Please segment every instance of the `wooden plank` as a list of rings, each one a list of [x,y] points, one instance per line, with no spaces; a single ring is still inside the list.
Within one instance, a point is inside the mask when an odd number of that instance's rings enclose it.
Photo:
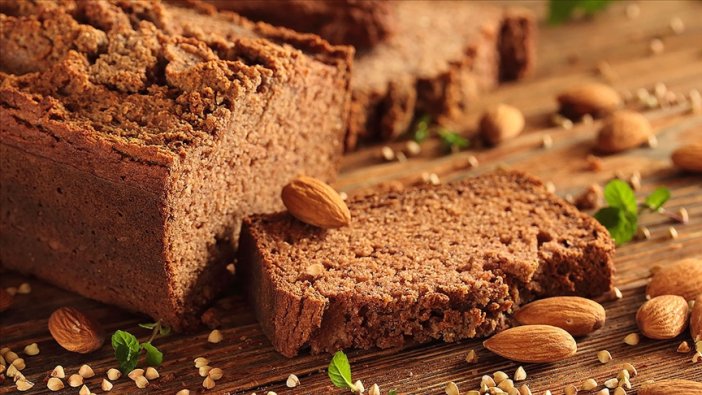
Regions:
[[[662,184],[672,189],[674,198],[666,205],[671,210],[686,207],[692,219],[688,225],[678,225],[658,214],[645,214],[640,221],[652,231],[652,240],[631,243],[616,250],[617,283],[624,292],[623,300],[606,303],[608,317],[606,326],[599,332],[579,340],[579,353],[564,363],[524,365],[529,375],[527,382],[536,394],[550,388],[554,394],[562,393],[563,385],[592,377],[601,382],[615,375],[625,361],[633,363],[641,374],[632,380],[636,389],[645,380],[675,377],[702,380],[702,365],[690,363],[691,354],[679,354],[674,351],[686,335],[670,341],[644,341],[635,348],[622,343],[623,336],[636,330],[633,315],[644,299],[644,288],[651,268],[687,256],[702,256],[702,177],[673,170],[668,159],[673,148],[702,136],[702,115],[691,114],[687,103],[645,112],[657,130],[659,145],[655,149],[643,148],[604,158],[601,172],[589,171],[585,161],[599,124],[580,124],[568,131],[551,126],[548,120],[556,108],[554,97],[562,88],[584,80],[604,80],[595,67],[605,59],[617,77],[609,81],[620,91],[633,91],[662,82],[679,94],[702,88],[702,17],[702,1],[640,1],[641,15],[632,21],[623,16],[626,3],[616,4],[593,20],[563,26],[542,28],[539,50],[540,65],[533,78],[522,83],[507,85],[483,97],[463,123],[466,131],[473,134],[480,111],[494,103],[509,102],[524,110],[529,125],[524,135],[495,149],[478,147],[453,155],[442,155],[438,141],[424,142],[422,155],[403,163],[386,163],[379,159],[379,147],[366,148],[345,157],[343,173],[335,186],[350,193],[385,182],[396,181],[406,184],[421,182],[423,172],[436,172],[444,182],[456,180],[505,166],[528,171],[555,183],[559,195],[576,194],[593,182],[602,183],[619,172],[641,171],[643,179],[641,195]],[[289,360],[276,353],[260,330],[248,307],[234,285],[231,292],[216,304],[222,316],[223,343],[213,345],[206,342],[208,329],[192,335],[174,335],[156,342],[166,355],[159,379],[152,382],[149,393],[173,393],[182,388],[201,389],[202,380],[191,362],[197,355],[209,358],[212,366],[223,368],[225,374],[211,393],[318,393],[345,393],[331,387],[325,371],[330,356],[306,354]],[[45,325],[52,310],[72,304],[95,315],[109,333],[117,329],[126,329],[144,338],[148,334],[136,325],[149,319],[91,301],[15,273],[2,272],[0,286],[9,287],[28,280],[34,287],[30,295],[18,295],[14,308],[0,316],[0,346],[21,350],[27,343],[38,342],[42,353],[27,359],[26,377],[38,383],[30,393],[49,393],[43,381],[56,363],[65,366],[67,373],[75,373],[81,364],[89,363],[98,375],[86,381],[95,393],[106,370],[116,365],[109,346],[87,356],[66,353],[51,338]],[[394,388],[407,393],[442,393],[447,381],[455,381],[464,392],[477,386],[480,376],[502,369],[511,375],[518,365],[488,353],[478,340],[450,344],[434,343],[387,350],[349,351],[355,378],[362,379],[366,387],[377,382],[384,391]],[[662,36],[667,48],[664,54],[650,57],[648,50],[649,39]],[[682,17],[687,29],[680,35],[672,35],[668,26],[671,17]],[[116,381],[113,393],[137,393],[136,388],[127,378]],[[299,376],[303,384],[294,391],[285,387],[285,380],[291,372]],[[600,349],[609,349],[615,360],[604,366],[594,356]],[[463,360],[468,349],[478,350],[479,364],[468,364]],[[549,151],[539,147],[545,134],[551,135],[554,145]],[[0,385],[0,394],[12,393],[15,387],[8,382]],[[669,226],[675,226],[680,236],[672,241],[667,235]],[[526,2],[543,15],[543,2]],[[468,159],[473,154],[481,164],[471,169]],[[405,143],[389,144],[398,150]]]

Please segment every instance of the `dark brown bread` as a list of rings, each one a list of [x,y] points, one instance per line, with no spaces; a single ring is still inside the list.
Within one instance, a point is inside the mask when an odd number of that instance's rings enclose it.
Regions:
[[[406,132],[416,115],[429,115],[434,122],[460,130],[463,124],[461,120],[481,92],[495,86],[501,81],[520,79],[530,71],[534,62],[536,29],[533,14],[523,9],[510,9],[464,1],[384,1],[342,0],[260,0],[209,0],[221,7],[237,10],[255,19],[329,36],[327,29],[336,34],[364,28],[370,31],[388,31],[383,40],[373,40],[372,47],[359,47],[356,55],[352,85],[353,94],[349,130],[346,141],[347,148],[354,148],[360,142],[394,139]],[[358,45],[353,39],[341,34],[332,38],[347,44]]]
[[[261,20],[276,25],[288,27],[297,31],[317,34],[334,44],[343,44],[352,45],[359,49],[369,48],[381,42],[391,34],[395,27],[396,22],[393,10],[393,2],[381,0],[229,0],[204,0],[219,8],[233,11],[241,15],[254,20]]]
[[[238,272],[242,274],[262,327],[278,351],[290,358],[309,345],[313,352],[332,352],[344,348],[396,347],[410,341],[424,342],[436,339],[450,342],[468,338],[487,336],[508,325],[509,315],[516,307],[537,297],[556,295],[597,296],[612,287],[614,245],[606,230],[592,218],[546,190],[540,181],[519,172],[499,172],[448,185],[414,187],[400,192],[360,197],[349,202],[353,222],[349,227],[325,231],[302,223],[286,213],[253,216],[245,220],[241,235]]]
[[[253,213],[280,210],[279,189],[293,177],[303,172],[328,181],[336,175],[348,109],[351,49],[331,46],[317,37],[249,22],[233,14],[216,14],[207,8],[193,9],[151,2],[67,0],[60,2],[3,1],[0,5],[0,163],[0,262],[7,267],[32,274],[63,287],[104,302],[143,312],[180,330],[193,323],[199,309],[221,289],[228,277],[225,267],[232,259],[242,217]]]

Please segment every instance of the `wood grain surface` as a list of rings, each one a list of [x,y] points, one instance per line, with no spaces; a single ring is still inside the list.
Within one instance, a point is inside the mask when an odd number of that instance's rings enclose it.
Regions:
[[[603,169],[597,172],[590,171],[586,158],[591,152],[598,122],[577,124],[570,131],[551,126],[549,121],[556,108],[555,95],[566,87],[584,81],[605,81],[621,91],[635,93],[638,88],[652,89],[656,83],[664,83],[673,93],[687,95],[691,89],[702,90],[702,1],[640,1],[640,16],[627,19],[625,9],[633,3],[620,1],[595,18],[555,27],[542,26],[539,39],[538,68],[528,81],[505,86],[485,96],[464,121],[468,129],[474,129],[481,110],[495,103],[505,102],[521,108],[527,117],[527,133],[494,149],[473,148],[453,155],[444,155],[437,140],[425,141],[420,155],[405,162],[383,162],[379,147],[370,147],[346,156],[336,188],[349,193],[394,183],[405,185],[420,182],[429,173],[436,173],[444,183],[504,167],[525,170],[555,184],[558,195],[575,195],[592,183],[602,184],[617,174],[627,175],[638,170],[642,176],[641,196],[663,184],[671,189],[673,196],[667,207],[670,211],[685,207],[691,217],[688,225],[677,224],[661,214],[644,214],[641,222],[651,230],[652,239],[633,242],[617,249],[615,260],[617,269],[616,284],[625,294],[622,300],[606,302],[607,322],[603,329],[578,341],[578,355],[558,364],[524,364],[529,377],[525,381],[536,395],[548,390],[561,395],[565,386],[593,377],[600,383],[616,375],[626,361],[635,365],[640,374],[632,379],[634,393],[644,381],[680,378],[702,381],[702,363],[692,364],[692,353],[680,354],[675,349],[689,334],[670,341],[642,340],[638,346],[627,346],[622,339],[636,329],[634,314],[644,300],[644,288],[653,266],[667,264],[679,258],[702,255],[702,176],[678,172],[669,161],[671,150],[694,140],[702,140],[702,114],[692,114],[688,102],[644,110],[656,131],[659,144],[654,148],[642,148],[602,158]],[[171,393],[187,387],[195,394],[205,390],[192,359],[203,355],[225,375],[209,393],[308,394],[345,393],[331,386],[326,371],[330,355],[304,355],[288,360],[275,352],[261,331],[251,311],[233,285],[231,294],[218,301],[214,310],[220,318],[224,342],[209,345],[207,327],[193,335],[174,335],[154,342],[165,354],[159,377],[145,390],[138,390],[127,377],[116,381],[112,393]],[[111,334],[116,329],[128,330],[145,340],[149,333],[136,325],[149,319],[70,294],[34,279],[9,272],[0,273],[0,287],[11,287],[28,281],[34,290],[28,295],[17,295],[12,309],[0,315],[0,347],[10,347],[19,353],[26,344],[37,342],[42,352],[35,357],[24,356],[27,366],[23,374],[37,385],[27,393],[48,393],[45,380],[56,364],[62,364],[68,374],[76,373],[81,364],[89,363],[98,375],[85,381],[92,392],[101,393],[100,383],[107,369],[117,366],[109,343],[90,355],[75,355],[61,349],[48,334],[47,319],[54,309],[65,305],[77,306],[95,316]],[[478,387],[481,375],[503,370],[511,375],[519,365],[492,354],[478,340],[447,344],[438,342],[399,349],[349,352],[354,379],[361,379],[367,388],[376,382],[384,393],[393,388],[400,393],[442,394],[448,381],[456,382],[462,393]],[[666,50],[658,55],[651,55],[649,45],[654,38],[662,39]],[[669,25],[675,16],[686,24],[683,34],[673,34]],[[607,348],[615,359],[607,364],[598,363],[596,352]],[[301,385],[293,390],[286,387],[285,380],[292,372],[300,378]],[[0,395],[17,391],[9,378],[0,384]],[[479,363],[467,364],[464,359],[469,349],[478,351]],[[543,16],[543,3],[538,1],[523,3]],[[553,138],[551,149],[541,147],[545,134]],[[679,235],[675,240],[669,237],[669,228],[674,225]],[[479,166],[474,168],[469,164],[470,155],[478,158]],[[68,388],[61,393],[78,393],[78,388]],[[394,149],[403,149],[404,142],[391,144]]]

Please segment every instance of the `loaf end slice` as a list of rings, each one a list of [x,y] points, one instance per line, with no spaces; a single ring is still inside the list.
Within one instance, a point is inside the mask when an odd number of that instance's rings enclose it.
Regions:
[[[291,358],[309,345],[313,353],[332,352],[345,348],[397,347],[409,342],[448,341],[488,336],[509,325],[509,314],[518,306],[539,297],[561,295],[597,296],[611,289],[614,270],[612,259],[614,245],[606,230],[592,218],[546,190],[539,180],[520,172],[498,172],[447,185],[414,187],[403,191],[357,197],[348,203],[352,218],[351,226],[325,231],[302,223],[286,213],[253,216],[245,219],[241,234],[238,271],[242,276],[262,328],[280,353]]]

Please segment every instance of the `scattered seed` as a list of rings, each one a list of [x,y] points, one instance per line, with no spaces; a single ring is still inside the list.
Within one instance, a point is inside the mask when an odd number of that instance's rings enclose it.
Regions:
[[[429,183],[430,183],[433,185],[439,185],[441,182],[439,176],[435,173],[430,173],[428,179]]]
[[[200,357],[199,357],[195,359],[194,362],[196,368],[201,368],[199,367],[205,366],[209,364],[209,362],[206,358]]]
[[[29,356],[34,356],[39,354],[40,352],[39,348],[37,344],[38,343],[32,343],[24,347],[24,353]]]
[[[651,40],[649,44],[649,48],[651,53],[654,55],[658,55],[662,53],[665,49],[663,41],[660,39],[656,38],[652,40]]]
[[[637,191],[641,189],[641,173],[638,171],[634,171],[630,177],[628,181],[631,186],[633,190]]]
[[[369,395],[380,395],[380,389],[378,385],[377,384],[373,384],[370,388],[369,391]]]
[[[657,136],[652,134],[652,135],[649,136],[647,142],[647,146],[651,148],[656,148],[658,145],[658,141]]]
[[[481,379],[481,387],[485,386],[486,387],[494,387],[496,386],[496,382],[495,381],[491,376],[487,375],[483,375]]]
[[[682,341],[678,347],[677,350],[678,353],[687,353],[691,351],[691,349],[687,341]]]
[[[23,358],[16,358],[11,364],[11,366],[13,366],[19,371],[20,371],[26,368],[26,364]]]
[[[545,185],[546,188],[549,193],[555,193],[556,189],[556,187],[554,183],[550,181],[547,181]]]
[[[13,362],[14,361],[20,357],[14,352],[12,351],[7,351],[3,356],[6,361],[8,364],[12,364]]]
[[[679,235],[678,234],[677,230],[673,227],[672,226],[668,228],[668,234],[671,240],[672,239],[677,239]]]
[[[478,361],[478,356],[474,349],[473,351],[472,349],[470,350],[469,350],[465,358],[466,362],[469,363],[477,363]]]
[[[31,293],[31,288],[30,284],[25,282],[25,283],[20,284],[18,288],[17,289],[17,293],[20,294],[27,294]]]
[[[144,374],[144,369],[137,368],[139,369],[135,369],[128,373],[128,377],[133,380],[135,380],[139,377],[142,377]]]
[[[354,387],[357,393],[362,394],[365,390],[365,389],[361,381],[362,380],[358,380],[354,383]]]
[[[586,159],[588,166],[589,170],[593,171],[594,172],[598,172],[602,170],[604,166],[602,159],[596,156],[592,155],[588,155],[587,159]]]
[[[207,376],[204,380],[202,384],[204,388],[209,389],[210,389],[214,388],[216,384],[214,380],[211,377]]]
[[[448,383],[445,389],[445,391],[446,395],[460,395],[459,389],[458,388],[456,384],[452,381]]]
[[[608,389],[613,389],[617,387],[619,383],[619,380],[616,378],[612,378],[607,380],[604,382],[605,387],[610,388]]]
[[[602,350],[597,353],[597,357],[600,363],[605,364],[611,361],[612,359],[612,357],[608,350]]]
[[[153,380],[159,377],[159,374],[157,370],[153,367],[147,367],[147,368],[144,375],[148,380]]]
[[[598,385],[595,379],[590,378],[590,379],[585,380],[581,385],[582,390],[589,391],[595,389]]]
[[[7,377],[18,377],[18,373],[20,376],[21,374],[17,368],[13,365],[11,364],[7,369],[5,375],[6,373]]]
[[[630,375],[628,371],[629,370],[624,369],[620,371],[617,376],[617,379],[621,381],[622,380],[628,380],[630,379]]]
[[[268,395],[277,395],[277,393],[272,391],[269,391],[265,394]]]
[[[614,389],[613,395],[626,395],[626,391],[621,387],[616,387],[618,388]]]
[[[630,377],[634,377],[637,376],[638,373],[634,366],[630,363],[624,363],[623,367],[626,369],[630,376]]]
[[[521,381],[526,379],[527,378],[527,374],[525,370],[522,366],[519,366],[516,370],[514,376],[514,381]]]
[[[698,351],[696,351],[691,360],[693,364],[694,363],[697,363],[701,361],[702,361],[702,352]]]
[[[232,263],[231,263],[226,266],[226,269],[229,273],[234,274],[235,272],[235,265]]]
[[[107,375],[108,379],[113,381],[118,379],[120,378],[122,373],[117,369],[113,368],[111,368],[107,371]]]
[[[50,375],[52,377],[58,378],[61,379],[65,378],[65,373],[64,369],[61,365],[57,365],[53,370]]]
[[[493,374],[494,382],[498,385],[503,381],[509,379],[509,376],[505,373],[502,371],[498,371]]]
[[[223,373],[222,369],[218,368],[213,368],[208,372],[208,376],[215,380],[215,381],[220,379],[223,377]],[[298,383],[299,385],[299,381],[298,379]],[[295,375],[290,375],[293,376]]]
[[[689,92],[689,96],[691,107],[691,112],[694,114],[698,114],[702,113],[702,94],[696,89],[694,89]],[[9,288],[8,291],[9,293]]]
[[[84,378],[90,378],[94,376],[95,376],[95,374],[93,370],[89,365],[85,364],[79,368],[78,374]]]
[[[578,391],[578,390],[574,385],[570,384],[564,388],[564,391],[565,395],[576,395]]]
[[[190,395],[190,390],[186,389],[181,389],[175,394],[178,395]]]
[[[610,395],[610,393],[609,389],[605,388],[597,392],[596,395]]]
[[[526,384],[522,384],[519,389],[519,394],[522,395],[532,395],[532,393],[530,389]]]
[[[137,387],[141,389],[145,388],[149,385],[149,381],[142,375],[143,376],[139,376],[134,380]]]
[[[670,20],[669,24],[671,31],[676,34],[681,34],[684,32],[685,28],[684,22],[678,17],[674,17]]]
[[[545,149],[550,149],[553,145],[553,140],[551,136],[547,134],[542,137],[542,147]]]
[[[633,388],[632,387],[632,385],[629,379],[627,378],[622,378],[624,379],[620,379],[618,383],[618,387],[629,389]]]
[[[83,377],[78,374],[73,374],[68,378],[67,382],[69,386],[75,388],[80,386],[83,385]]]
[[[23,378],[22,378],[16,382],[16,386],[19,391],[26,391],[30,389],[34,386],[34,383]]]
[[[398,152],[396,153],[396,157],[398,161],[398,162],[402,163],[407,162],[407,156],[402,152]]]
[[[421,148],[420,144],[413,140],[409,140],[406,144],[406,149],[407,153],[411,156],[415,156],[421,153]]]
[[[643,226],[639,226],[637,229],[637,235],[636,235],[639,240],[647,240],[651,239],[651,233],[649,229],[647,227]]]
[[[216,344],[222,341],[223,340],[223,336],[221,332],[217,329],[213,329],[208,336],[208,342],[211,343]]]
[[[638,344],[640,340],[639,334],[637,333],[629,333],[624,339],[624,343],[633,346]]]
[[[79,395],[90,395],[91,393],[87,385],[83,385],[79,391]]]
[[[615,299],[619,300],[623,298],[623,295],[620,289],[616,287],[613,287],[612,291],[615,298]]]
[[[209,366],[203,366],[198,369],[198,372],[201,377],[206,377],[209,373],[209,372],[212,368]]]
[[[689,221],[689,214],[686,208],[681,208],[678,210],[678,214],[677,218],[679,222],[683,224],[687,224]]]
[[[467,157],[468,162],[472,168],[475,168],[479,166],[479,162],[476,156],[472,155],[471,155]]]
[[[395,157],[395,153],[392,148],[388,146],[384,146],[381,150],[381,154],[383,158],[387,161],[392,161]]]
[[[640,8],[637,4],[633,3],[630,3],[626,8],[625,14],[628,19],[633,19],[637,18],[640,14]]]
[[[58,391],[64,388],[64,384],[62,380],[56,377],[52,377],[48,379],[47,384],[47,388],[52,391]]]

